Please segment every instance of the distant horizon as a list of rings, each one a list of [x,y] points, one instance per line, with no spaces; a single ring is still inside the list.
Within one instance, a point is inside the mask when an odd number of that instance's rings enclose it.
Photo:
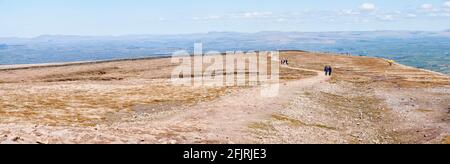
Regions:
[[[187,35],[203,34],[220,33],[231,33],[250,34],[254,34],[270,32],[291,33],[330,33],[337,32],[335,33],[344,32],[449,32],[450,28],[446,29],[440,30],[364,30],[342,31],[261,31],[251,32],[229,31],[210,31],[206,32],[186,33],[168,33],[160,34],[152,33],[141,33],[131,34],[109,35],[90,35],[68,34],[42,34],[34,36],[29,36],[25,37],[17,36],[4,37],[0,36],[0,38],[11,38],[30,39],[49,36],[55,37],[59,36],[80,37],[114,37],[135,36],[166,36]]]
[[[388,58],[393,59],[403,64],[450,74],[447,66],[450,61],[450,30],[428,31],[408,31],[380,30],[378,31],[338,31],[316,32],[294,31],[264,31],[248,33],[225,31],[215,31],[204,33],[164,35],[138,34],[113,36],[51,35],[43,35],[31,38],[0,38],[0,65],[10,64],[26,64],[99,60],[148,56],[163,54],[169,54],[182,50],[192,52],[195,43],[202,43],[204,52],[215,51],[221,52],[234,51],[275,50],[301,50],[319,52],[330,52]]]

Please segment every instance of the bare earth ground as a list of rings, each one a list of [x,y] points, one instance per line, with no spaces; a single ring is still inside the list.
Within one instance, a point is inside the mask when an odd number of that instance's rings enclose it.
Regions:
[[[170,59],[149,59],[51,67],[46,67],[12,70],[0,70],[0,143],[204,143],[445,143],[450,144],[450,78],[445,75],[398,65],[391,66],[383,59],[343,56],[292,51],[282,52],[282,57],[290,58],[290,66],[281,68],[281,83],[280,94],[273,98],[260,97],[260,87],[182,87],[170,85],[170,74],[177,65],[171,63]],[[331,78],[324,76],[321,70],[327,63],[335,67],[335,73]]]

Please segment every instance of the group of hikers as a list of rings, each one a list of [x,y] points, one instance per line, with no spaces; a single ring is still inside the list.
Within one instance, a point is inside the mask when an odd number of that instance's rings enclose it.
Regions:
[[[281,65],[289,65],[289,59],[281,59]]]
[[[331,76],[333,69],[331,66],[327,65],[326,67],[325,65],[324,71],[326,76]]]
[[[282,59],[281,61],[281,65],[289,65],[289,60],[287,59]]]
[[[333,71],[333,69],[330,65],[326,65],[328,66],[325,66],[324,71],[326,76],[331,76]],[[282,59],[281,62],[282,65],[289,65],[289,60],[287,59]],[[395,63],[395,61],[393,60],[387,60],[388,64],[391,66],[393,66]]]
[[[330,65],[326,65],[328,66],[325,66],[324,71],[326,76],[331,76],[333,71],[333,69]],[[281,65],[289,65],[289,60],[285,58],[283,59],[281,59]]]

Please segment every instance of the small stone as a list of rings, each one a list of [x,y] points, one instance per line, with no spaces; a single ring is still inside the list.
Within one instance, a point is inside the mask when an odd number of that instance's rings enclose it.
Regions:
[[[43,135],[42,133],[36,132],[35,131],[35,135],[39,137]]]
[[[11,140],[15,142],[16,142],[20,140],[23,140],[19,137],[15,137]]]

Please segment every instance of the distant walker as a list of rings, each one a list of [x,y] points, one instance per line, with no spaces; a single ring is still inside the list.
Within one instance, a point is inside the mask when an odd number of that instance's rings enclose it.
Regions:
[[[287,59],[282,59],[281,61],[281,65],[289,65],[289,60]]]
[[[327,65],[326,67],[325,65],[324,71],[326,76],[331,76],[332,74],[333,68],[331,66]]]

